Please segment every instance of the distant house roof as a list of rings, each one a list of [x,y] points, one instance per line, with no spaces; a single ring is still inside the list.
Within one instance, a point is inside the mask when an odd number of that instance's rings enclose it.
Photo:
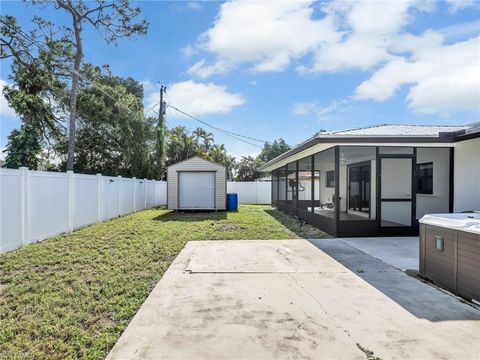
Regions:
[[[263,165],[260,170],[266,169],[278,162],[302,151],[314,145],[322,143],[338,143],[359,142],[369,144],[388,142],[395,143],[441,143],[461,141],[471,138],[480,137],[480,122],[464,125],[415,125],[393,124],[383,124],[359,128],[335,131],[320,132],[311,138],[299,144],[292,149]]]

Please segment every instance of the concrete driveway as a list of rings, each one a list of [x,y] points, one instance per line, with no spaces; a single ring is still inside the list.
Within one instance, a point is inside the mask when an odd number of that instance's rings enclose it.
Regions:
[[[109,359],[372,359],[376,356],[382,359],[478,359],[480,354],[480,311],[433,287],[408,276],[403,272],[339,240],[321,240],[309,242],[305,240],[257,241],[200,241],[189,242],[154,289],[108,356]]]

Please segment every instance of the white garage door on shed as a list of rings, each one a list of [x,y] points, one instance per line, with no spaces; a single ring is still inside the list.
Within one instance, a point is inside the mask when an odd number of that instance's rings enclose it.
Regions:
[[[179,172],[179,208],[184,209],[215,209],[215,172]]]
[[[175,210],[226,210],[226,170],[225,166],[206,160],[198,156],[195,156],[186,160],[170,165],[167,169],[167,203],[168,209]]]

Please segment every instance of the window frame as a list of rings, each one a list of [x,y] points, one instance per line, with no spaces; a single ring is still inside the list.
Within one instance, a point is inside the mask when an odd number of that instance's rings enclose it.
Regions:
[[[326,182],[325,187],[328,188],[335,188],[335,170],[328,170],[330,171],[326,171]],[[333,174],[333,178],[330,178],[331,174]]]
[[[425,195],[432,195],[434,194],[433,189],[433,178],[434,176],[433,171],[434,167],[433,165],[433,161],[429,161],[431,162],[417,163],[416,165],[416,169],[415,173],[416,179],[415,184],[416,182],[416,194]],[[423,166],[430,166],[431,173],[432,174],[428,176],[422,175],[422,171],[421,167]],[[431,184],[429,189],[424,189],[420,186],[426,183]],[[420,181],[425,178],[430,179],[432,180],[430,181],[424,182]]]

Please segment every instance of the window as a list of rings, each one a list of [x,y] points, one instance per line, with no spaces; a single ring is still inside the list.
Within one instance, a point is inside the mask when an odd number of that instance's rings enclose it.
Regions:
[[[433,194],[433,161],[428,163],[416,164],[417,182],[417,194]]]
[[[326,187],[329,188],[334,188],[335,186],[335,171],[331,170],[333,171],[328,171],[326,174]]]

